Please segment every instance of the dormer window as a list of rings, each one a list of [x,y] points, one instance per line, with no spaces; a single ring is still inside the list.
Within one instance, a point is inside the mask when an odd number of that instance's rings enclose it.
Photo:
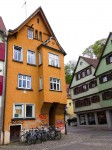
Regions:
[[[34,29],[30,28],[28,30],[28,39],[33,39],[33,30]]]

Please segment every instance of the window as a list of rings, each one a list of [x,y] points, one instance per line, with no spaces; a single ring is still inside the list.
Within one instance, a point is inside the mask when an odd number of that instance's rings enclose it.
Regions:
[[[14,104],[14,112],[13,110],[14,114],[13,112],[13,118],[34,118],[34,112],[35,112],[34,108],[34,104]]]
[[[85,77],[85,71],[82,72],[82,77]]]
[[[112,54],[106,57],[106,62],[107,64],[111,64],[112,62]]]
[[[31,76],[21,75],[19,73],[18,78],[18,88],[29,89],[31,89]]]
[[[35,52],[28,50],[27,53],[27,63],[34,65],[36,64],[35,56]]]
[[[83,106],[87,106],[91,105],[90,98],[85,98],[83,101]]]
[[[42,41],[42,32],[39,32],[39,40]]]
[[[14,107],[14,118],[23,118],[24,116],[24,109],[23,104],[15,104]]]
[[[87,76],[91,74],[91,71],[89,67],[86,71]]]
[[[99,95],[94,95],[96,96],[91,97],[91,102],[94,103],[100,102],[100,98]]]
[[[98,124],[107,124],[106,114],[105,111],[101,111],[103,112],[97,112]]]
[[[93,88],[97,86],[97,80],[93,80],[95,81],[91,81],[89,84],[89,88]]]
[[[39,88],[41,91],[42,87],[42,77],[40,77],[39,80]]]
[[[38,39],[38,30],[35,30],[35,39]]]
[[[50,77],[50,90],[54,90],[59,91],[61,90],[60,81],[60,79]]]
[[[40,18],[37,18],[37,22],[38,24],[40,20],[38,19]]]
[[[69,106],[71,106],[71,103],[69,103]]]
[[[83,114],[79,115],[79,119],[80,125],[86,125],[86,121],[85,116],[86,115]]]
[[[39,58],[39,65],[43,64],[42,63],[42,55],[40,51],[39,50],[38,58],[39,56],[38,60]]]
[[[3,89],[3,76],[0,75],[0,95],[2,95]]]
[[[33,30],[34,29],[30,28],[28,30],[28,37],[29,39],[33,39]]]
[[[84,92],[88,90],[88,85],[86,84],[82,86],[82,91]]]
[[[99,79],[100,83],[104,83],[108,81],[109,81],[109,75],[104,75],[106,76],[101,76]]]
[[[34,116],[34,105],[32,104],[26,104],[26,116],[24,117],[29,118],[35,117]]]
[[[77,76],[79,81],[80,78],[81,80],[81,74],[79,72]]]
[[[102,95],[102,99],[104,100],[107,100],[112,98],[112,91],[106,91],[108,92],[104,92]]]
[[[59,67],[59,56],[58,56],[54,54],[49,53],[49,65],[57,67]]]
[[[17,61],[22,61],[22,48],[18,46],[15,46],[14,44],[13,53],[13,59]]]
[[[91,125],[95,125],[95,117],[94,113],[89,113],[87,114],[88,120],[88,124]]]

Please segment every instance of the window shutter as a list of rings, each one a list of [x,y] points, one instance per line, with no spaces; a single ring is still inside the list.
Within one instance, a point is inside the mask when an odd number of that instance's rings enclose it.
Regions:
[[[2,95],[3,85],[3,76],[0,76],[0,95]]]
[[[103,83],[103,78],[101,76],[99,79],[100,84],[101,83]]]
[[[102,99],[105,100],[105,93],[102,93]]]
[[[108,65],[110,63],[109,56],[107,56],[106,59],[106,64]]]
[[[112,72],[110,73],[109,74],[109,79],[112,80]]]

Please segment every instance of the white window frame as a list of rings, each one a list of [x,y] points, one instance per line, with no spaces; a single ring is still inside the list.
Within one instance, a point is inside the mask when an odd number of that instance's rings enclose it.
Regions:
[[[39,50],[38,57],[39,62],[38,62],[40,66],[42,63],[42,54]]]
[[[59,91],[61,91],[61,83],[60,79],[56,78],[50,77],[50,90]],[[51,89],[51,85],[52,83],[52,87]],[[55,87],[56,85],[56,89]],[[59,86],[59,90],[58,88]],[[55,81],[54,82],[54,80],[55,80]]]
[[[32,28],[28,28],[28,39],[33,39],[34,33],[33,29]]]
[[[27,50],[27,63],[29,64],[36,65],[36,56],[35,52],[31,50]],[[30,61],[29,59],[30,56]],[[32,56],[32,54],[33,54],[33,55]]]
[[[24,118],[24,104],[19,103],[15,103],[13,106],[13,118]],[[22,116],[20,117],[15,117],[16,112],[15,114],[16,107],[17,105],[21,105],[22,107]]]
[[[27,103],[26,105],[25,103],[25,118],[35,118],[35,104],[31,104]],[[27,117],[26,114],[26,107],[28,106],[32,106],[32,117]]]
[[[41,76],[39,79],[39,90],[42,90],[43,88],[43,80]]]
[[[13,106],[13,118],[35,118],[35,104],[29,103],[14,103]],[[15,106],[18,106],[16,105],[21,105],[22,107],[22,116],[20,117],[15,117]],[[29,106],[27,105],[32,106],[32,117],[27,117],[26,114],[26,106]]]
[[[49,65],[56,67],[60,67],[60,65],[59,56],[55,54],[51,53],[47,53],[49,54]]]
[[[23,51],[22,47],[14,45],[13,46],[13,59],[19,62],[23,61]],[[16,53],[17,57],[16,59],[15,56],[15,51],[19,51],[19,48],[18,50],[14,48],[16,47],[20,48],[20,60],[19,59],[19,55],[18,57],[19,53],[19,52],[16,52],[17,54]]]
[[[20,74],[18,74],[18,88],[27,89],[31,89],[32,81],[31,76],[24,75]],[[19,86],[19,82],[21,81],[22,86]],[[23,84],[24,80],[26,83],[25,82],[26,86],[25,88],[24,86],[24,82]],[[30,87],[28,87],[28,82],[30,82]]]

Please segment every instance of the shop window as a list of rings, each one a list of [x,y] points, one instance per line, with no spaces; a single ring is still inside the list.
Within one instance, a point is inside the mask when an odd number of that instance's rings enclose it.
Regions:
[[[95,117],[94,113],[89,113],[87,114],[88,120],[88,124],[91,125],[95,125]]]
[[[86,115],[83,114],[79,115],[80,126],[81,125],[86,125],[86,121],[85,116]]]
[[[107,124],[106,114],[105,111],[101,111],[103,112],[97,112],[98,122],[98,124]]]

